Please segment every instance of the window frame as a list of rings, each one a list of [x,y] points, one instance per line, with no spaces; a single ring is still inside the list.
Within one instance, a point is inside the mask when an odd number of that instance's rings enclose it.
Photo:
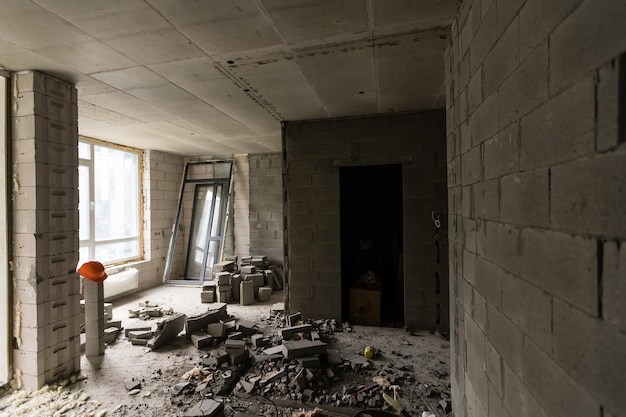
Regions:
[[[89,238],[81,241],[79,233],[79,249],[89,245],[90,251],[90,260],[97,260],[103,263],[106,267],[110,267],[140,261],[145,259],[144,239],[144,188],[143,184],[144,162],[144,151],[140,149],[134,148],[100,140],[83,136],[79,136],[79,143],[88,143],[90,146],[90,159],[80,158],[80,151],[79,154],[79,169],[86,166],[89,171],[88,175],[89,191]],[[94,146],[98,146],[136,154],[138,163],[137,170],[138,192],[136,197],[138,210],[137,217],[137,222],[138,254],[124,258],[116,259],[112,261],[94,259],[97,243],[135,241],[136,237],[126,238],[118,238],[96,241],[95,196],[95,177],[94,173],[95,155]],[[80,217],[80,191],[79,193],[79,219]]]

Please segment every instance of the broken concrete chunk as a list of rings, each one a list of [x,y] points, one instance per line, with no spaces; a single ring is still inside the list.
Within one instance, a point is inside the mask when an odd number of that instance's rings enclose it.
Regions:
[[[228,336],[228,339],[239,340],[243,340],[245,336],[242,332],[236,331],[235,332],[231,332]]]
[[[228,351],[229,354],[230,364],[234,366],[245,362],[249,359],[249,355],[248,351],[244,349],[245,350],[234,350]]]
[[[287,325],[291,327],[296,326],[302,319],[302,317],[301,312],[296,312],[298,313],[291,314],[287,316],[286,321]]]
[[[104,331],[104,339],[106,344],[112,344],[116,341],[119,334],[120,334],[120,330],[116,327],[107,327]]]
[[[148,339],[152,338],[154,334],[152,331],[148,330],[141,331],[139,330],[134,330],[136,331],[132,331],[128,332],[127,337],[130,339]]]
[[[263,354],[268,355],[282,354],[283,350],[282,351],[283,347],[282,345],[278,345],[273,347],[267,348],[263,350]]]
[[[299,333],[307,333],[311,332],[313,328],[311,324],[304,324],[302,325],[294,326],[281,329],[280,332],[282,339],[286,341],[289,340]]]
[[[241,351],[246,349],[246,341],[242,340],[229,339],[225,341],[224,346],[227,352],[235,351]]]
[[[152,349],[156,349],[161,346],[172,341],[184,328],[186,320],[186,315],[178,313],[167,318],[158,323],[154,339],[148,344]]]
[[[220,302],[216,302],[211,304],[207,307],[207,311],[222,311],[225,318],[226,315],[227,317],[227,304],[225,303]]]
[[[132,379],[134,380],[127,381],[125,384],[127,391],[131,391],[133,390],[140,389],[142,385],[141,386],[141,381],[139,381]]]
[[[248,336],[252,335],[256,333],[255,324],[252,322],[247,320],[243,320],[239,322],[237,326],[237,330],[241,332],[246,336]]]
[[[221,338],[225,336],[225,332],[224,323],[220,321],[220,322],[208,324],[207,329],[206,327],[206,332],[214,337],[219,338]]]
[[[327,349],[327,361],[330,366],[336,366],[340,365],[344,362],[343,361],[340,356],[335,350],[331,349]]]
[[[273,312],[284,312],[285,307],[284,306],[284,302],[280,302],[273,304],[271,310]]]
[[[210,310],[206,312],[199,315],[187,318],[185,322],[185,331],[189,340],[192,334],[196,332],[207,328],[210,323],[215,323],[220,321],[224,317],[225,311],[219,310]]]
[[[320,357],[318,356],[306,356],[308,357],[303,357],[297,358],[298,363],[304,368],[319,368],[320,366]]]
[[[130,339],[130,341],[132,345],[141,346],[147,346],[149,339]]]
[[[206,398],[201,400],[191,408],[183,415],[186,417],[216,417],[223,416],[223,403],[210,399]]]
[[[212,343],[213,336],[210,335],[203,332],[197,332],[191,335],[191,340],[194,346],[198,349],[207,348],[205,347],[210,347]]]
[[[327,344],[320,341],[298,340],[296,341],[284,341],[282,347],[282,351],[285,358],[289,360],[301,357],[317,355],[325,355]]]
[[[180,382],[176,384],[172,387],[172,392],[174,396],[179,395],[186,389],[191,387],[191,382],[187,381],[185,382]]]
[[[223,262],[215,263],[213,267],[213,271],[214,273],[226,271],[230,271],[234,270],[236,265],[235,262],[231,261],[225,261]]]

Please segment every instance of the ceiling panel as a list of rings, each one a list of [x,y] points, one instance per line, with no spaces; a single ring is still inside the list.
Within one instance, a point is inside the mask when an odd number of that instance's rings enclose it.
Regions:
[[[425,29],[450,25],[453,17],[458,6],[458,0],[372,0],[372,11],[374,27],[375,32],[380,33],[386,32],[390,33],[399,29],[403,31],[408,30]]]
[[[78,43],[68,43],[58,46],[53,46],[33,51],[37,54],[47,58],[83,74],[89,74],[103,71],[107,71],[136,65],[134,61],[128,58],[115,50],[105,43],[98,41],[89,41]]]
[[[94,78],[109,86],[122,90],[129,90],[163,85],[167,84],[167,80],[150,70],[142,66],[135,67],[112,71],[98,73],[93,75]]]
[[[228,19],[217,21],[204,22],[199,24],[181,27],[180,30],[190,39],[206,52],[211,55],[217,55],[251,50],[268,47],[280,44],[280,39],[273,28],[264,16],[259,14],[250,16],[243,16],[235,20]]]
[[[189,155],[208,155],[232,151],[237,153],[280,151],[280,120],[297,120],[443,107],[443,48],[456,7],[457,0],[185,0],[4,0],[0,12],[0,66],[12,71],[39,70],[77,84],[79,100],[79,133],[121,144]]]
[[[375,75],[374,55],[371,42],[358,42],[354,43],[336,45],[331,48],[312,49],[297,52],[295,61],[309,84],[313,86],[317,95],[324,104],[330,117],[339,116],[376,113],[378,109],[377,90]],[[355,61],[360,64],[355,67]]]
[[[443,62],[443,55],[444,49],[447,44],[444,31],[434,30],[391,40],[379,44],[375,51],[378,65],[377,69],[380,94],[380,108],[382,112],[391,111],[401,111],[415,109],[435,108],[439,100],[439,107],[445,106],[440,100],[445,94],[444,85]]]
[[[171,82],[184,89],[234,119],[246,124],[254,131],[258,133],[279,133],[280,129],[279,121],[272,114],[245,91],[246,86],[224,76],[224,71],[218,70],[212,60],[206,59],[194,59],[179,62],[150,66],[150,68]]]
[[[105,38],[140,32],[148,32],[172,27],[170,23],[162,17],[151,7],[141,0],[33,0],[36,3],[92,36],[100,38]]]
[[[369,21],[367,7],[367,1],[361,0],[345,0],[341,1],[331,0],[294,0],[290,1],[278,0],[261,0],[264,7],[284,40],[291,44],[314,39],[318,40],[340,35],[367,32],[369,28]]]
[[[143,64],[152,64],[186,59],[204,56],[204,53],[194,44],[175,29],[169,28],[155,31],[124,35],[118,37],[106,39],[106,42],[119,51],[132,58],[137,62]]]
[[[14,43],[28,50],[39,50],[49,47],[63,45],[69,41],[77,43],[94,39],[71,24],[30,1],[18,0],[3,0],[0,9],[0,38]]]
[[[307,81],[293,59],[273,55],[265,60],[231,66],[229,70],[236,78],[241,80],[263,103],[286,120],[296,120],[308,118],[320,118],[327,117],[327,113],[316,94]]]
[[[129,94],[119,91],[114,91],[101,94],[95,94],[88,97],[81,97],[86,101],[97,106],[122,114],[130,118],[143,122],[155,122],[174,119],[177,117],[170,114],[165,111],[135,97]]]

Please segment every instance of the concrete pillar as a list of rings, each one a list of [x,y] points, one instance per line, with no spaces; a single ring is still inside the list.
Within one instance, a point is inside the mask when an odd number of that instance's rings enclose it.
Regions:
[[[85,306],[85,323],[86,345],[86,357],[95,357],[103,355],[105,350],[104,327],[105,322],[104,315],[104,303],[103,282],[98,283],[85,279],[83,282]]]
[[[12,206],[14,305],[14,346],[13,356],[14,378],[18,385],[32,390],[80,371],[80,289],[76,267],[78,260],[78,141],[76,91],[74,85],[35,71],[17,73],[12,76],[12,159],[13,171]]]

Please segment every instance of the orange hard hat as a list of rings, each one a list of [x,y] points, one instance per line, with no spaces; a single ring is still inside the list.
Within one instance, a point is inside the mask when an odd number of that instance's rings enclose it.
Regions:
[[[90,261],[85,263],[80,267],[78,271],[80,275],[94,282],[98,283],[104,281],[107,277],[103,264],[97,261]]]

